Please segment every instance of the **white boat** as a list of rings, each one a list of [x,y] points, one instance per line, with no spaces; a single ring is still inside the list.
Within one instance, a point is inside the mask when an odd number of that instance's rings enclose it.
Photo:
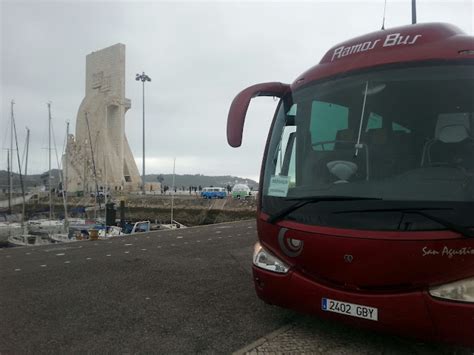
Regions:
[[[62,221],[59,220],[42,219],[38,220],[28,220],[27,227],[29,232],[34,234],[38,233],[53,234],[60,233],[64,232],[64,225]]]
[[[140,221],[128,226],[124,232],[121,227],[115,226],[110,226],[106,228],[101,228],[97,230],[98,235],[98,239],[107,239],[119,236],[139,233],[146,232],[150,231],[150,227],[151,225],[150,221]],[[85,240],[89,239],[89,235],[83,235],[80,229],[70,229],[69,234],[63,233],[55,233],[49,234],[50,240],[53,242],[65,243],[72,242],[80,240]],[[81,229],[89,231],[95,226],[88,224],[91,228],[87,228]],[[173,229],[177,227],[170,227],[165,229]]]
[[[26,246],[28,247],[33,246],[37,246],[51,244],[52,242],[50,236],[46,234],[22,234],[18,235],[13,235],[8,238],[8,241],[11,245],[16,246]]]
[[[150,230],[151,222],[149,221],[141,221],[134,223],[134,224],[131,229],[129,228],[128,227],[124,234],[133,234],[143,232],[149,232]],[[131,232],[127,232],[128,229]]]
[[[8,241],[8,238],[13,235],[18,235],[22,234],[23,231],[20,223],[10,222],[0,222],[0,243],[4,243]]]
[[[76,219],[70,220],[71,224],[68,229],[68,233],[50,233],[50,236],[53,242],[62,243],[73,242],[81,240],[89,239],[89,236],[87,234],[89,230],[98,228],[98,224],[91,221]]]
[[[100,229],[98,233],[99,239],[107,239],[111,237],[115,237],[118,236],[123,235],[122,230],[123,229],[117,226],[110,226],[106,228],[108,229]]]
[[[55,233],[49,235],[52,242],[61,243],[68,242],[72,242],[77,240],[75,236],[72,236],[68,233]]]
[[[172,223],[166,224],[160,224],[158,225],[158,229],[167,229],[165,230],[176,229],[187,228],[186,226],[180,223],[175,220],[173,220]]]

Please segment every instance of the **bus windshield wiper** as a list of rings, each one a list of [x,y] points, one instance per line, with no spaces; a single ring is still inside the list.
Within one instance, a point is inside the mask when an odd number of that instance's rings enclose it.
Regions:
[[[329,201],[344,201],[367,200],[383,200],[380,198],[363,197],[347,196],[339,196],[313,196],[297,198],[289,198],[285,200],[290,201],[297,201],[297,202],[278,212],[268,218],[266,222],[272,223],[272,224],[280,220],[294,211],[308,204]]]
[[[392,211],[397,212],[417,214],[422,216],[435,222],[445,227],[449,230],[456,232],[466,237],[474,237],[474,232],[470,229],[463,226],[458,225],[447,220],[433,215],[424,211],[435,210],[433,211],[446,210],[451,210],[454,208],[440,208],[432,207],[434,208],[427,207],[425,208],[415,207],[413,208],[397,208],[375,209],[358,210],[346,211],[340,211],[334,212],[335,214],[350,213],[356,213],[360,212],[364,213],[371,212],[388,212]]]

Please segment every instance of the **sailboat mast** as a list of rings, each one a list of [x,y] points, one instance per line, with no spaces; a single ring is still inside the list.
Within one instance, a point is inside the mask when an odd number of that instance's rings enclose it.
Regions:
[[[24,174],[26,177],[27,173],[28,161],[29,148],[30,130],[27,126],[26,128],[27,132],[26,143],[26,153],[25,170]]]
[[[66,187],[67,175],[67,139],[69,135],[69,122],[67,122],[66,137],[66,146],[65,150],[66,154],[65,161],[65,168],[63,165],[63,169],[60,174],[61,174],[62,180],[61,178],[63,204],[64,210],[64,229],[66,233],[68,232],[69,228],[68,216],[67,205],[67,191]],[[65,174],[62,173],[64,172]]]
[[[7,165],[9,185],[8,210],[8,214],[12,214],[11,197],[11,192],[10,194],[11,189],[10,184],[11,180],[11,176],[10,169],[11,171],[10,164],[10,150],[7,150]]]
[[[176,158],[174,158],[173,171],[172,189],[171,207],[171,219],[170,223],[172,226],[173,222],[174,203],[175,185],[175,168]]]
[[[12,213],[12,207],[11,202],[12,204],[13,190],[13,116],[13,108],[14,102],[15,101],[11,100],[11,120],[10,124],[11,128],[10,142],[9,159],[10,163],[9,178],[9,199],[10,213]]]
[[[66,191],[66,195],[67,197],[68,185],[67,187],[68,181],[68,147],[69,127],[70,123],[71,122],[67,121],[66,139],[65,156],[65,165],[64,163],[65,176],[63,184],[63,190]]]
[[[51,183],[51,103],[49,102],[47,103],[48,109],[48,161],[48,179],[49,201],[49,219],[51,222],[52,218],[52,204]]]
[[[92,162],[93,168],[93,172],[96,192],[95,192],[94,213],[94,218],[96,218],[96,202],[98,199],[99,203],[99,209],[101,209],[101,204],[99,196],[99,192],[97,180],[97,176],[93,149],[91,136],[89,122],[87,112],[85,112],[85,118],[87,126],[91,153]]]
[[[16,128],[13,111],[13,99],[12,101],[12,127],[13,125],[15,139],[15,143],[17,154],[18,169],[20,182],[22,197],[22,212],[21,223],[22,227],[24,226],[25,212],[25,207],[26,203],[25,198],[25,193],[22,175],[20,158],[20,154],[18,146],[18,141]]]
[[[105,204],[109,203],[108,202],[108,198],[107,197],[108,193],[108,189],[107,174],[107,170],[105,154],[104,155],[104,167],[105,183]]]

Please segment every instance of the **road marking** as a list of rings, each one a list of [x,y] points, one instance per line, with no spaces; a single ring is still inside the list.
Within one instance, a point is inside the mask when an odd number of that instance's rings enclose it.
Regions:
[[[198,240],[197,239],[196,243],[200,243],[202,241]]]
[[[125,244],[125,246],[130,246],[134,244],[132,244]]]
[[[14,269],[15,272],[21,271],[21,269],[17,268],[19,269]]]
[[[161,248],[161,246],[157,246],[157,248]]]
[[[89,257],[87,258],[86,259],[86,260],[90,260],[93,259]]]
[[[70,263],[70,261],[66,261],[63,263],[68,264]]]
[[[106,257],[111,257],[111,254],[107,254]]]
[[[47,267],[47,265],[45,264],[41,265],[39,266],[41,267]]]
[[[177,236],[176,240],[177,239],[182,239],[184,237],[182,236]]]
[[[56,254],[56,256],[63,256],[66,254],[64,253],[60,253]]]
[[[142,251],[146,251],[148,249],[141,249]]]
[[[24,253],[27,255],[31,255],[31,253]]]
[[[222,233],[222,231],[217,231],[214,233],[218,234]]]
[[[129,251],[126,251],[123,253],[128,254],[129,254]]]
[[[45,252],[56,251],[56,252],[61,251],[72,249],[75,249],[82,248],[82,246],[72,246],[68,247],[58,247],[47,249],[42,250]]]

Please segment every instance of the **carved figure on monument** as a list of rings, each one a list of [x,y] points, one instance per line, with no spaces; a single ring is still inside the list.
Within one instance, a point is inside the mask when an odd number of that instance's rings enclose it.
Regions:
[[[68,174],[66,184],[68,192],[83,191],[87,193],[95,190],[96,179],[100,190],[105,190],[106,186],[112,191],[120,190],[135,191],[140,189],[141,179],[125,134],[125,113],[131,106],[130,100],[125,97],[125,45],[118,44],[89,54],[86,58],[86,83],[85,96],[80,105],[76,120],[76,129],[75,136],[70,135],[67,142],[68,166]]]

